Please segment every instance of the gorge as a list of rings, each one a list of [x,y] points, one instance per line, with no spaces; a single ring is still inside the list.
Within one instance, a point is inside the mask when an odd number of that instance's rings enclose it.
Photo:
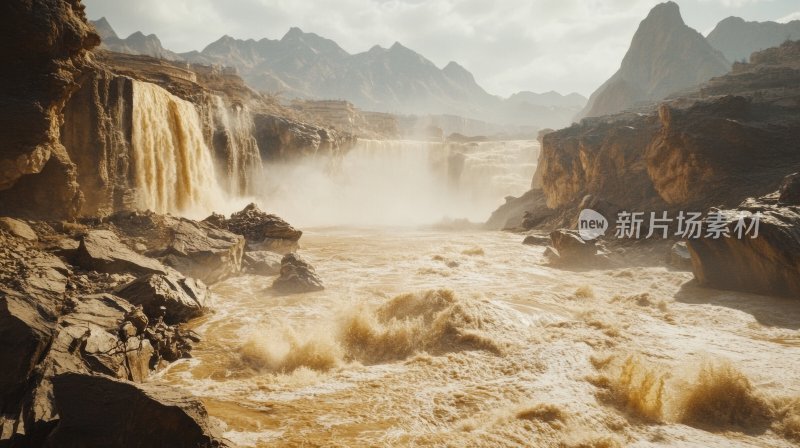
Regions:
[[[244,80],[270,73],[253,69],[246,73],[215,63],[231,55],[221,50],[259,47],[265,65],[339,53],[335,43],[293,28],[282,41],[220,41],[190,58],[164,49],[157,37],[137,34],[121,40],[105,19],[90,24],[80,0],[12,0],[0,7],[8,64],[0,89],[0,447],[518,446],[565,447],[675,446],[791,447],[800,442],[800,301],[800,152],[800,42],[742,39],[729,51],[761,47],[744,62],[731,62],[684,22],[676,3],[657,4],[641,24],[619,71],[593,95],[580,122],[555,130],[486,136],[461,130],[497,130],[484,121],[425,111],[416,117],[360,109],[341,99],[309,98],[284,101]],[[696,210],[734,236],[739,218],[761,216],[758,238],[686,238],[671,224],[665,238],[626,239],[614,235],[621,211],[677,213]],[[557,122],[583,105],[582,97],[521,92],[504,101],[523,123],[545,107]],[[580,232],[579,218],[586,208],[608,219],[606,234],[593,240]],[[409,49],[370,49],[382,69],[397,68],[389,52],[417,60]],[[336,63],[308,76],[359,77]],[[435,76],[475,80],[454,62]],[[408,91],[395,91],[406,107],[418,99]],[[295,77],[293,87],[323,88]],[[320,65],[287,66],[284,75]],[[421,96],[435,103],[443,96]]]

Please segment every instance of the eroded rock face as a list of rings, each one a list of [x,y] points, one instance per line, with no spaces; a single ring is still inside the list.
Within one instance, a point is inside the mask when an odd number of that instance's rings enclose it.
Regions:
[[[281,261],[280,275],[273,283],[272,287],[281,292],[289,294],[316,291],[324,289],[322,282],[316,273],[315,269],[305,260],[295,253],[291,253],[284,256]]]
[[[780,204],[777,199],[778,195],[774,194],[757,199],[750,199],[733,209],[720,211],[731,238],[703,238],[689,241],[688,246],[691,256],[694,275],[700,283],[711,287],[793,297],[800,297],[800,206]],[[761,213],[758,238],[751,238],[752,234],[738,238],[736,227],[741,216],[745,216],[748,226],[754,213]]]
[[[80,195],[77,188],[75,167],[59,140],[59,128],[62,118],[62,108],[76,87],[76,80],[89,64],[86,51],[99,44],[100,38],[86,22],[83,7],[78,0],[44,0],[36,2],[13,0],[2,3],[0,7],[0,38],[5,42],[3,80],[0,84],[0,140],[3,144],[0,154],[0,200],[6,211],[17,215],[70,217],[75,215],[80,205]]]
[[[199,281],[170,274],[149,274],[138,278],[117,290],[116,294],[133,304],[142,306],[146,315],[153,320],[163,317],[166,322],[172,324],[185,321],[201,315],[208,295],[207,287]]]
[[[102,376],[73,373],[67,373],[53,378],[54,394],[61,419],[46,443],[51,447],[122,446],[136,448],[165,447],[207,448],[228,446],[227,442],[217,435],[217,429],[210,424],[205,408],[199,401],[170,388],[148,385],[135,384]]]
[[[205,221],[226,230],[245,237],[249,250],[266,250],[279,253],[286,253],[297,249],[299,240],[302,235],[302,231],[296,229],[278,216],[266,213],[260,210],[256,204],[252,203],[239,212],[233,213],[228,220],[224,216],[215,214],[209,217]]]

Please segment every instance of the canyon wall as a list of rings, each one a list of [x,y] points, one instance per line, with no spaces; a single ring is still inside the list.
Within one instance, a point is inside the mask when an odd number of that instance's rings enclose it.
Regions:
[[[800,170],[800,155],[797,151],[797,137],[800,133],[800,56],[800,42],[794,41],[754,54],[751,63],[737,63],[730,74],[713,79],[694,91],[614,115],[585,119],[581,123],[544,135],[536,177],[542,178],[540,186],[524,197],[509,201],[491,223],[492,227],[525,227],[520,213],[540,216],[547,215],[551,220],[529,220],[529,225],[571,225],[578,208],[591,203],[610,212],[623,209],[639,211],[686,210],[704,211],[708,206],[735,206],[747,197],[764,195],[775,190],[785,175]]]

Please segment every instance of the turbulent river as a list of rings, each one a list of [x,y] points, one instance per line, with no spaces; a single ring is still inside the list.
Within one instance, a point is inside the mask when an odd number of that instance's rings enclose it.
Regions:
[[[635,264],[608,270],[575,271],[547,267],[542,247],[521,245],[521,235],[446,226],[401,225],[407,212],[432,223],[450,212],[425,213],[438,202],[459,198],[427,188],[428,196],[407,191],[432,180],[403,155],[394,161],[368,159],[375,149],[367,146],[356,160],[344,160],[345,185],[338,184],[334,173],[325,180],[317,166],[295,167],[280,179],[298,198],[316,203],[316,214],[283,199],[273,207],[304,229],[300,251],[316,268],[327,289],[321,292],[281,296],[270,289],[272,277],[242,276],[214,285],[214,312],[190,324],[203,338],[191,359],[179,361],[158,374],[156,380],[176,385],[200,397],[231,441],[242,446],[793,446],[792,437],[800,435],[800,306],[798,302],[694,287],[691,273]],[[499,177],[523,180],[506,183],[500,180],[468,194],[481,198],[490,189],[495,207],[504,194],[524,192],[533,170],[530,164],[522,171],[507,170]],[[511,151],[482,151],[493,165],[520,166],[524,144]],[[450,216],[485,219],[492,208],[479,201],[482,210],[454,208]],[[400,166],[398,176],[380,169],[386,164]],[[361,187],[373,181],[376,195],[366,195]],[[389,195],[393,188],[419,202],[409,207],[409,197]],[[361,216],[369,225],[359,226],[346,220]],[[355,179],[354,172],[368,172],[370,179]],[[490,177],[495,168],[485,168],[479,176]]]

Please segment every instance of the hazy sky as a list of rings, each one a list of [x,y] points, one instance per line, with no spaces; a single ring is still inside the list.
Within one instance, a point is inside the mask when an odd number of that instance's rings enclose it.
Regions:
[[[616,70],[639,23],[657,0],[289,0],[84,0],[89,18],[96,19],[105,16],[120,36],[125,37],[136,31],[157,34],[166,48],[179,52],[201,49],[225,34],[244,39],[279,38],[292,26],[332,39],[350,53],[362,52],[377,44],[387,47],[396,41],[422,54],[441,68],[452,59],[466,67],[488,92],[505,96],[520,90],[569,92],[576,91],[587,96]],[[759,21],[800,19],[800,0],[678,0],[685,23],[704,34],[710,32],[718,21],[732,15]]]

